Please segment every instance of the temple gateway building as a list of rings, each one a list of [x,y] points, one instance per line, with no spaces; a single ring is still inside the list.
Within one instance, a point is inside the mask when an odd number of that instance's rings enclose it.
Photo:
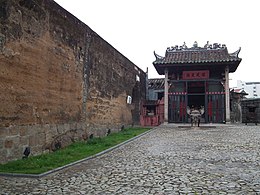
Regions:
[[[226,45],[217,43],[211,44],[207,43],[204,47],[199,47],[196,41],[191,48],[188,48],[185,43],[181,46],[172,47],[167,49],[164,57],[160,56],[154,52],[156,59],[153,64],[157,71],[161,75],[165,75],[164,84],[164,122],[182,123],[186,123],[190,120],[186,109],[203,109],[204,113],[201,118],[201,122],[210,123],[221,123],[230,121],[230,105],[229,82],[229,73],[235,72],[242,59],[238,57],[241,47],[235,53],[228,53]]]

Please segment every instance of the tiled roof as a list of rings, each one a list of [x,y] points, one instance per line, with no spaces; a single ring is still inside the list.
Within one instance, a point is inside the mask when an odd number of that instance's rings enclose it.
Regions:
[[[164,89],[164,78],[159,78],[155,79],[149,79],[148,82],[148,88],[151,89],[159,90]]]
[[[238,88],[234,88],[229,91],[231,92],[237,93],[241,94],[248,95],[243,89]]]
[[[241,61],[241,58],[237,57],[240,51],[240,47],[239,50],[235,52],[230,54],[227,49],[225,45],[218,44],[216,43],[212,45],[211,46],[208,42],[204,47],[199,47],[196,41],[193,46],[194,47],[188,48],[184,42],[184,46],[177,46],[169,48],[168,47],[165,54],[165,58],[158,55],[154,52],[156,59],[153,63],[154,65],[159,64],[180,64],[199,63],[223,62],[225,62]]]
[[[143,104],[143,105],[147,105],[145,106],[150,105],[158,105],[158,100],[145,100]]]

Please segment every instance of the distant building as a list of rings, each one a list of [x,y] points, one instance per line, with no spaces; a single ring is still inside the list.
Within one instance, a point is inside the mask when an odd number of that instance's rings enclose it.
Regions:
[[[164,95],[164,78],[156,78],[154,79],[149,79],[148,82],[148,100],[161,100]]]
[[[158,78],[156,79],[151,79],[147,80],[148,87],[147,94],[147,99],[141,103],[141,109],[140,124],[143,126],[157,126],[164,122],[164,78]]]
[[[247,94],[246,98],[260,98],[260,82],[247,82],[239,80],[237,82],[237,88],[245,91],[248,95]]]

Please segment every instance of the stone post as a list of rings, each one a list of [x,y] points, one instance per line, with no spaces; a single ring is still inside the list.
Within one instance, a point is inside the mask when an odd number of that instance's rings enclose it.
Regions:
[[[164,90],[164,122],[167,123],[168,123],[168,70],[166,67],[165,71],[165,75]]]
[[[230,121],[230,99],[229,84],[229,66],[226,66],[225,71],[225,96],[226,112],[226,122],[229,123]]]

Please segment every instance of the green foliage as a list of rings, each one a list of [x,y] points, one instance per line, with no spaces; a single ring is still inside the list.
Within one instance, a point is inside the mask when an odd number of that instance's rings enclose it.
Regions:
[[[76,142],[67,147],[63,149],[60,149],[54,152],[40,155],[36,156],[32,156],[28,158],[9,162],[5,164],[0,164],[0,172],[11,173],[39,174],[65,165],[87,157],[91,156],[125,141],[142,133],[150,129],[148,128],[128,128],[130,129],[125,129],[117,133],[112,133],[108,136],[100,138],[96,138],[90,139],[85,142]]]

